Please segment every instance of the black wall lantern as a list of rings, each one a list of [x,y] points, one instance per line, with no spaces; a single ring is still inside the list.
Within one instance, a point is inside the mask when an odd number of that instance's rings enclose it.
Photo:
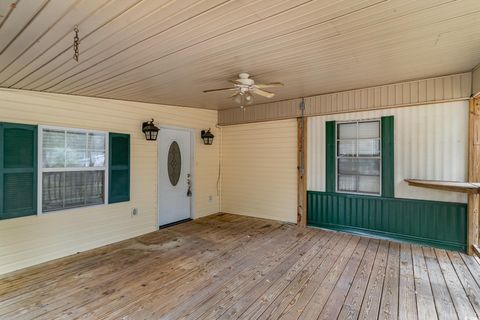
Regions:
[[[210,131],[210,129],[206,130],[202,130],[201,133],[201,138],[202,138],[205,145],[212,145],[213,143],[214,136]]]
[[[154,125],[154,121],[153,119],[150,121],[144,122],[142,125],[142,130],[145,135],[147,141],[153,141],[157,140],[157,139],[159,128]]]

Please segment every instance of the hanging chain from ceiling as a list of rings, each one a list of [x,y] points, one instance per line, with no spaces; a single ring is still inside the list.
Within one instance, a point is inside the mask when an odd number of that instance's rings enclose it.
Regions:
[[[79,32],[78,26],[75,26],[74,29],[75,34],[74,39],[73,47],[74,51],[73,59],[78,62],[79,58],[79,44],[80,42],[78,34]]]

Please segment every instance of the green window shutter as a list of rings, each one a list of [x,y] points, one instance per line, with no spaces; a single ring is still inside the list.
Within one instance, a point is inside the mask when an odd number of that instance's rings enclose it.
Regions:
[[[336,192],[336,125],[335,121],[327,121],[326,124],[326,170],[325,174],[326,180],[326,192]]]
[[[130,135],[126,134],[110,133],[109,138],[109,203],[115,203],[129,201],[130,199]]]
[[[393,198],[395,193],[394,188],[395,183],[394,178],[394,117],[392,116],[381,117],[381,149],[382,165],[381,163],[382,171],[382,197],[388,197]]]
[[[0,126],[0,219],[6,219],[24,216],[33,215],[37,214],[37,127],[28,125],[1,123]]]

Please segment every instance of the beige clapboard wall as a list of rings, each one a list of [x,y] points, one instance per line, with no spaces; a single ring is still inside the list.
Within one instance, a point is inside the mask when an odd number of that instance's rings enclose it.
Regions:
[[[39,263],[146,233],[156,230],[157,217],[156,213],[157,203],[157,152],[156,143],[146,141],[141,130],[141,123],[152,118],[162,125],[195,128],[195,163],[196,177],[194,182],[195,198],[194,208],[196,217],[219,212],[219,197],[217,193],[217,183],[219,159],[219,142],[210,147],[202,144],[200,137],[200,130],[210,127],[214,130],[217,119],[216,111],[112,100],[61,95],[4,89],[0,89],[0,122],[9,122],[61,126],[127,133],[131,134],[131,202],[54,212],[38,216],[32,216],[0,221],[0,274]],[[139,215],[133,218],[130,213],[133,206],[139,208]]]
[[[223,212],[234,213],[291,222],[296,222],[297,190],[297,123],[295,119],[229,126],[221,128],[223,141],[221,154],[222,162],[222,199],[221,208]]]

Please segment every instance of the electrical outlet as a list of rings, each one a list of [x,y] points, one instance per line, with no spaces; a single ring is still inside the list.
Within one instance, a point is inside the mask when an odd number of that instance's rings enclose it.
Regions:
[[[133,217],[138,215],[138,208],[132,208],[131,212],[131,216]]]

